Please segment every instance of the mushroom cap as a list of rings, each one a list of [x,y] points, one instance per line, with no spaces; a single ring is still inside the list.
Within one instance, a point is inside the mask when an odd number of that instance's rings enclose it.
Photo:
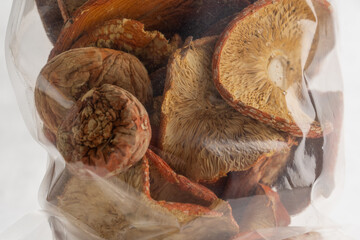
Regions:
[[[257,121],[243,115],[227,104],[218,93],[212,80],[211,60],[217,37],[209,37],[194,41],[183,48],[176,51],[169,62],[163,102],[162,106],[159,147],[166,156],[165,159],[175,171],[186,176],[195,181],[214,181],[232,171],[240,171],[249,169],[261,156],[265,155],[269,156],[280,151],[289,151],[289,147],[285,136],[273,129]]]
[[[134,20],[122,18],[124,19],[113,19],[100,24],[82,34],[77,41],[73,44],[71,48],[92,47],[109,48],[124,51],[134,55],[140,59],[148,70],[153,70],[158,68],[158,67],[166,65],[169,56],[179,47],[182,42],[180,36],[176,35],[173,38],[170,42],[165,38],[163,34],[157,31],[145,31],[144,26],[141,22]]]
[[[242,11],[228,26],[219,39],[213,59],[214,82],[220,94],[229,104],[242,113],[269,125],[279,130],[287,132],[297,137],[305,136],[315,138],[332,131],[332,126],[329,122],[320,123],[315,120],[315,116],[307,90],[306,80],[303,72],[309,58],[313,58],[312,46],[317,27],[316,15],[307,1],[299,0],[260,0]],[[323,8],[329,8],[324,3]],[[318,3],[319,0],[312,0]]]
[[[142,105],[132,94],[121,88],[110,84],[105,84],[98,88],[94,88],[87,92],[71,109],[57,132],[57,148],[64,158],[66,162],[73,163],[81,162],[87,167],[102,175],[118,171],[122,171],[130,167],[143,157],[149,145],[151,137],[151,130],[149,118],[145,109]]]
[[[145,25],[147,30],[157,30],[166,33],[175,33],[183,21],[188,15],[195,14],[194,7],[198,1],[192,0],[108,0],[88,0],[85,4],[75,11],[73,15],[66,23],[60,34],[58,39],[48,59],[50,59],[62,52],[68,50],[78,38],[82,34],[97,25],[109,20],[120,17],[137,20],[141,22]]]
[[[126,53],[109,49],[91,48],[80,48],[67,51],[59,55],[47,63],[41,71],[37,80],[35,91],[35,101],[38,112],[45,125],[52,132],[56,134],[58,128],[75,102],[93,87],[97,87],[103,84],[112,84],[120,87],[132,93],[146,107],[151,107],[152,103],[152,86],[147,71],[141,62],[134,56]]]

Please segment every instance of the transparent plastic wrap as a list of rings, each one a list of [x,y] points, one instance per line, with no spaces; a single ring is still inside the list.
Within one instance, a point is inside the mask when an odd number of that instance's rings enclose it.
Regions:
[[[46,214],[54,239],[248,239],[345,239],[326,217],[326,211],[333,205],[342,182],[344,161],[342,150],[343,89],[336,50],[336,2],[323,0],[210,0],[206,1],[186,0],[14,0],[6,41],[8,68],[23,116],[32,135],[48,151],[49,163],[40,191],[40,203]]]

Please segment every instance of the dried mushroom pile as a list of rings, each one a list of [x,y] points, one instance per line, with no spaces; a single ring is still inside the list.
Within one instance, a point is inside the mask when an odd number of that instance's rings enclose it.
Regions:
[[[50,199],[69,220],[88,234],[110,239],[264,239],[259,235],[250,232],[258,229],[288,226],[292,215],[301,212],[310,202],[310,192],[312,185],[329,160],[334,165],[340,120],[342,95],[334,93],[318,93],[309,89],[305,70],[316,68],[334,45],[331,12],[331,6],[324,0],[210,0],[206,1],[188,0],[37,0],[37,5],[49,39],[54,43],[48,62],[40,72],[35,89],[35,103],[43,125],[43,133],[58,150],[66,162],[65,173],[58,182],[62,184]],[[303,176],[296,163],[311,159],[312,175]],[[309,104],[316,99],[328,104],[324,109],[317,111]],[[308,233],[291,239],[322,239],[317,233]],[[331,143],[333,154],[325,154],[324,141]],[[335,114],[331,107],[337,104],[339,112]],[[290,169],[298,177],[294,178],[288,175]],[[306,141],[305,147],[298,143],[302,140]],[[330,106],[327,99],[334,99]]]

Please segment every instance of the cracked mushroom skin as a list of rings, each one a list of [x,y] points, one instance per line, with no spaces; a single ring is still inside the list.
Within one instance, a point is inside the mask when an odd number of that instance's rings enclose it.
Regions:
[[[209,182],[215,181],[231,171],[241,171],[249,169],[261,157],[268,157],[277,152],[288,152],[290,148],[286,136],[267,126],[241,114],[226,103],[218,93],[212,80],[211,65],[211,59],[217,37],[207,37],[190,43],[182,49],[178,49],[169,61],[163,104],[162,103],[159,145],[160,155],[164,154],[166,160],[175,171],[186,176],[194,181]]]
[[[98,173],[110,173],[116,170],[120,171],[128,168],[141,159],[144,155],[149,145],[151,136],[151,130],[149,118],[145,109],[142,105],[132,94],[121,88],[113,85],[105,84],[99,88],[95,88],[89,91],[73,106],[64,122],[60,127],[57,134],[57,148],[64,158],[66,162],[71,163],[81,162],[87,167]]]
[[[301,0],[260,0],[242,11],[228,26],[222,34],[218,41],[213,59],[213,76],[216,87],[223,98],[238,111],[257,120],[297,137],[305,136],[311,138],[318,138],[332,131],[332,125],[328,122],[320,123],[315,120],[315,114],[312,107],[310,97],[307,93],[307,82],[306,77],[303,73],[308,60],[313,58],[312,44],[316,33],[317,21],[312,8],[307,1]],[[328,5],[323,4],[323,8],[328,8]],[[312,0],[318,4],[320,0]]]
[[[47,63],[41,71],[38,77],[35,90],[35,102],[38,113],[44,124],[52,133],[56,135],[58,129],[70,109],[75,103],[81,97],[92,88],[101,86],[103,84],[110,84],[118,86],[128,91],[136,97],[147,108],[152,107],[152,86],[147,71],[141,62],[133,55],[123,52],[109,49],[93,48],[78,48],[62,53]]]
[[[182,42],[180,36],[176,35],[169,41],[165,37],[163,34],[157,31],[145,31],[144,29],[145,25],[138,21],[122,18],[124,19],[113,19],[105,22],[97,26],[82,34],[77,41],[73,44],[71,48],[88,47],[94,47],[109,48],[124,51],[132,54],[139,58],[148,70],[151,71],[167,64],[169,56],[178,48],[179,48]]]

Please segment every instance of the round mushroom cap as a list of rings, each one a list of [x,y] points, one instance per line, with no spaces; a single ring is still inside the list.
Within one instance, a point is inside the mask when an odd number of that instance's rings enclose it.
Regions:
[[[314,49],[313,44],[322,45],[314,40],[319,24],[323,21],[317,21],[317,17],[309,1],[297,0],[262,0],[243,10],[227,27],[218,41],[213,60],[214,82],[221,95],[229,104],[242,113],[269,125],[279,130],[287,132],[295,136],[320,137],[324,134],[331,131],[331,124],[327,123],[321,124],[315,120],[315,112],[307,91],[307,82],[304,72],[305,66],[309,65],[308,60],[314,57]],[[323,8],[328,8],[329,6],[322,4]],[[313,0],[318,6],[318,0]]]
[[[66,116],[68,111],[75,103],[80,98],[88,91],[92,88],[100,86],[104,84],[110,84],[118,86],[128,91],[136,97],[146,108],[151,107],[152,103],[152,86],[147,71],[141,62],[135,56],[119,51],[109,49],[93,48],[78,48],[62,53],[47,63],[40,73],[37,80],[35,91],[35,101],[38,112],[45,125],[52,133],[56,134],[58,128]]]
[[[81,162],[87,167],[94,170],[97,173],[104,174],[125,170],[141,159],[144,155],[149,145],[151,137],[151,130],[149,118],[145,109],[142,105],[132,94],[121,88],[110,84],[105,84],[98,88],[93,88],[84,95],[69,112],[66,118],[57,133],[57,148],[64,158],[66,162],[71,163]]]
[[[240,171],[249,169],[263,154],[268,156],[280,151],[288,152],[289,148],[285,135],[257,121],[243,115],[227,104],[221,97],[217,91],[212,80],[211,62],[213,51],[217,38],[211,37],[194,41],[182,49],[178,49],[169,61],[167,78],[165,85],[165,92],[162,107],[159,145],[169,165],[177,172],[186,176],[195,181],[213,181],[225,175],[230,171]]]

